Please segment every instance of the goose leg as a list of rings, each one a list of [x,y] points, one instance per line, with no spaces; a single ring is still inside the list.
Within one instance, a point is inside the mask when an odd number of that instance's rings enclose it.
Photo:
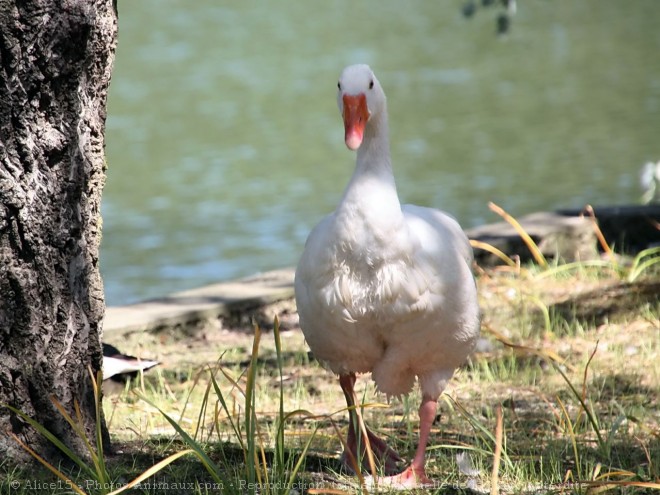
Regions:
[[[345,451],[342,456],[342,461],[347,468],[352,471],[360,465],[371,472],[369,453],[371,451],[376,468],[382,468],[386,475],[397,471],[397,464],[402,461],[401,457],[382,439],[376,435],[364,425],[354,389],[356,378],[354,373],[339,376],[341,386],[344,393],[349,411],[349,426]]]
[[[377,483],[381,486],[386,486],[404,488],[413,488],[433,486],[433,482],[427,477],[425,469],[425,455],[431,428],[437,412],[437,399],[424,394],[419,410],[420,425],[419,428],[419,441],[414,458],[411,463],[404,471],[397,475],[379,478]]]

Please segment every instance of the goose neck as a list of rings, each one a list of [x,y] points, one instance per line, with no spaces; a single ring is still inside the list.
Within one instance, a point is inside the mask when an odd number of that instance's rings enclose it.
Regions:
[[[363,212],[370,211],[369,216],[376,215],[400,215],[401,211],[392,168],[386,119],[371,121],[365,130],[362,144],[357,152],[356,167],[352,177],[344,193],[342,204],[346,207],[353,208]]]

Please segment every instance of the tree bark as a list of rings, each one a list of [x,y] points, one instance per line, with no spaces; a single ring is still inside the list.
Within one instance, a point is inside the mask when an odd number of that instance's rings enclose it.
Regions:
[[[74,402],[79,404],[88,438],[94,443],[95,409],[88,365],[96,372],[101,366],[101,340],[104,298],[98,260],[101,235],[100,199],[105,177],[104,138],[107,92],[113,63],[117,33],[117,15],[114,0],[0,0],[0,403],[11,405],[37,420],[78,453],[85,454],[83,445],[53,406],[51,396],[56,397],[74,418]],[[46,458],[58,460],[59,454],[49,443],[9,409],[0,406],[0,458],[26,459],[27,455],[7,433],[12,432]]]

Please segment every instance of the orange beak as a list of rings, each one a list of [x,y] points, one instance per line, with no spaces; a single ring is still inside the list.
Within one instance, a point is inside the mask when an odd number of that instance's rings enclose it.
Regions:
[[[366,97],[363,93],[355,96],[343,95],[343,117],[345,129],[345,142],[347,147],[352,150],[357,150],[362,143],[364,131],[366,123],[369,118],[369,112],[367,106]]]

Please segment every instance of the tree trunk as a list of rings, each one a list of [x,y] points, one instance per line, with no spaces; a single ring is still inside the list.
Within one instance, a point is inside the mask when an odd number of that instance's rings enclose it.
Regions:
[[[116,43],[117,17],[114,0],[0,0],[0,403],[11,405],[37,420],[78,453],[85,453],[83,445],[51,403],[51,396],[56,397],[74,418],[74,402],[79,404],[85,427],[93,444],[95,419],[93,393],[87,367],[100,370],[102,320],[104,312],[104,296],[98,261],[101,232],[100,202],[105,176],[104,139],[107,94]],[[60,456],[47,441],[7,408],[0,406],[0,458],[26,459],[26,453],[7,433],[12,432],[38,452],[55,461]]]

